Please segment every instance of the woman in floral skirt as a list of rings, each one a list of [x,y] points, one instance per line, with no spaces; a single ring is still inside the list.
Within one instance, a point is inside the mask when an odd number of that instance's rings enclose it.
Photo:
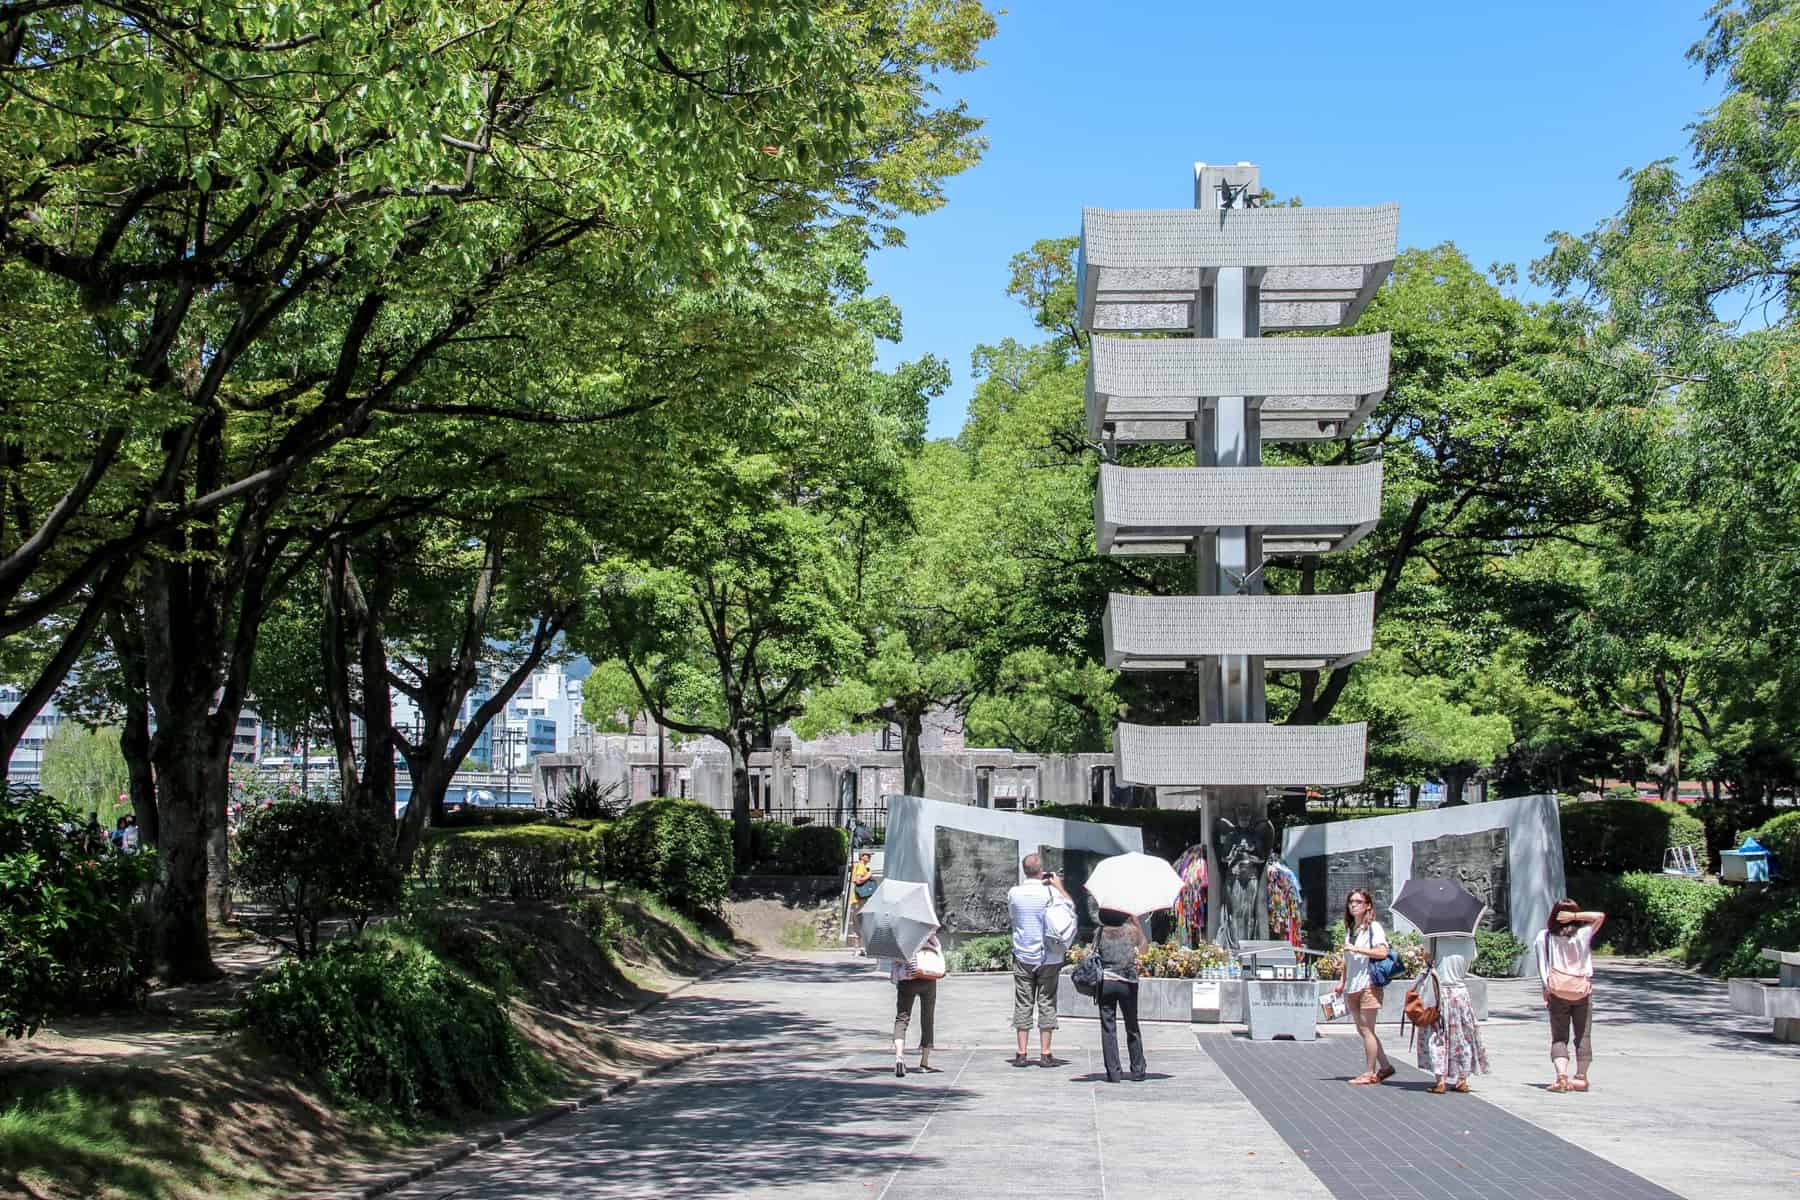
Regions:
[[[1434,968],[1438,986],[1435,1001],[1439,1011],[1439,1021],[1423,1030],[1418,1042],[1418,1066],[1436,1076],[1430,1093],[1443,1094],[1448,1090],[1469,1093],[1469,1076],[1489,1073],[1489,1061],[1466,981],[1479,951],[1472,936],[1442,935],[1428,938],[1427,956]]]

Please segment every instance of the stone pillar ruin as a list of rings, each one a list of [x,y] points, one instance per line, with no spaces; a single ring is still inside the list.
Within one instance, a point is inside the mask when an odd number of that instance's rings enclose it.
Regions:
[[[1225,944],[1264,939],[1261,866],[1276,849],[1266,810],[1269,792],[1284,786],[1345,786],[1363,779],[1366,733],[1364,725],[1269,726],[1263,683],[1266,671],[1332,670],[1368,653],[1372,635],[1373,595],[1269,595],[1263,586],[1266,563],[1342,551],[1363,537],[1380,517],[1380,461],[1325,467],[1266,467],[1264,445],[1349,439],[1386,391],[1389,336],[1270,338],[1269,333],[1334,330],[1353,323],[1391,269],[1397,243],[1398,207],[1263,208],[1258,166],[1195,163],[1195,209],[1084,211],[1077,269],[1081,326],[1093,333],[1086,394],[1089,433],[1106,450],[1095,499],[1099,552],[1116,555],[1182,555],[1194,561],[1195,595],[1173,597],[1111,595],[1105,618],[1106,664],[1115,669],[1193,672],[1198,723],[1178,726],[1118,725],[1114,737],[1119,782],[1156,786],[1163,807],[1200,807],[1209,838],[1210,934]],[[1120,466],[1120,448],[1148,445],[1192,446],[1195,466]]]

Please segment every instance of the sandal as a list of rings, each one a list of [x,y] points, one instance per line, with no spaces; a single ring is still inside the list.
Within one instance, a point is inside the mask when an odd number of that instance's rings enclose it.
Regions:
[[[1397,1069],[1391,1066],[1379,1069],[1376,1075],[1376,1083],[1383,1082],[1397,1073]]]
[[[1570,1090],[1580,1093],[1586,1093],[1589,1089],[1589,1081],[1583,1076],[1578,1075],[1571,1078],[1569,1081]]]
[[[1429,1094],[1440,1095],[1445,1094],[1446,1090],[1446,1085],[1441,1080],[1426,1089]]]
[[[1372,1074],[1365,1073],[1348,1080],[1347,1082],[1353,1085],[1374,1085],[1379,1083],[1378,1077]]]
[[[1568,1077],[1564,1075],[1558,1075],[1555,1082],[1546,1089],[1548,1092],[1560,1094],[1567,1093],[1573,1090],[1570,1084]]]
[[[1471,1090],[1467,1079],[1463,1079],[1454,1086],[1453,1090],[1459,1093],[1468,1094]]]

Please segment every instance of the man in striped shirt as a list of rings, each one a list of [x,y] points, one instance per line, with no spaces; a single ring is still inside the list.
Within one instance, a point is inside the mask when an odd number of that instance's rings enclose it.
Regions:
[[[1047,1067],[1064,1064],[1051,1053],[1052,1035],[1057,1026],[1056,997],[1063,960],[1062,949],[1045,945],[1045,928],[1053,906],[1066,906],[1067,912],[1055,919],[1073,919],[1073,902],[1057,874],[1044,871],[1039,854],[1027,854],[1021,864],[1025,880],[1008,892],[1013,958],[1014,1004],[1013,1020],[1018,1048],[1012,1064],[1017,1067],[1029,1066],[1027,1048],[1035,1010],[1040,1043],[1040,1064]]]

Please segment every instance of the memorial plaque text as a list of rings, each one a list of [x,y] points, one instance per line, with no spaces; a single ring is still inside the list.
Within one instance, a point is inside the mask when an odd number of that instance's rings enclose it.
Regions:
[[[1308,935],[1323,945],[1329,945],[1329,926],[1341,922],[1346,898],[1352,890],[1360,888],[1368,891],[1374,899],[1377,918],[1386,928],[1392,926],[1393,868],[1392,848],[1384,846],[1360,850],[1332,853],[1301,858],[1296,869],[1304,897]]]
[[[1422,879],[1445,879],[1459,884],[1470,893],[1483,899],[1490,906],[1481,927],[1491,929],[1510,929],[1510,893],[1507,832],[1505,828],[1494,828],[1466,834],[1447,834],[1433,839],[1414,842],[1412,850],[1412,877]]]
[[[1006,893],[1019,879],[1020,844],[1014,839],[938,826],[935,831],[935,863],[934,900],[944,931],[959,934],[982,934],[1004,932],[1011,927]]]

